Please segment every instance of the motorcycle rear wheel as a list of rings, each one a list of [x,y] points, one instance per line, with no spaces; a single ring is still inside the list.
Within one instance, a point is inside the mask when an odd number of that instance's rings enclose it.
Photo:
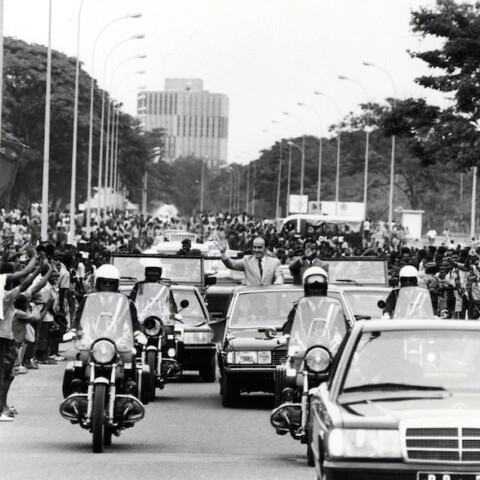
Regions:
[[[92,427],[92,449],[94,453],[102,453],[104,449],[105,412],[106,386],[107,385],[99,384],[94,387],[93,400]]]

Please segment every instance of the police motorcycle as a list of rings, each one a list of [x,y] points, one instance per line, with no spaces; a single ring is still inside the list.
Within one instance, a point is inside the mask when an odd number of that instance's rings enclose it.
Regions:
[[[141,349],[141,358],[143,363],[149,366],[150,374],[149,382],[153,400],[157,387],[163,389],[167,381],[179,378],[183,373],[181,365],[177,360],[178,344],[177,337],[181,335],[181,326],[177,325],[182,322],[181,315],[175,312],[175,305],[172,294],[167,281],[163,280],[158,282],[140,282],[136,294],[135,303],[139,320],[142,326],[143,332],[147,338],[147,343]],[[181,302],[181,308],[186,308],[189,302],[185,300]]]
[[[275,407],[271,414],[270,421],[277,434],[282,435],[290,433],[293,438],[307,444],[307,455],[309,465],[313,464],[313,456],[310,446],[311,429],[310,408],[310,391],[326,379],[334,355],[338,349],[343,338],[352,326],[345,316],[341,302],[337,299],[327,296],[328,286],[328,275],[321,267],[310,267],[304,272],[303,279],[305,294],[294,307],[284,328],[284,333],[289,334],[287,360],[284,365],[277,367],[275,374]]]
[[[432,319],[436,318],[432,304],[431,296],[429,291],[426,287],[418,286],[418,272],[416,268],[410,265],[406,265],[400,270],[399,277],[400,288],[393,289],[386,301],[381,300],[377,303],[378,307],[385,311],[382,318],[387,319]]]
[[[112,435],[119,436],[122,430],[132,427],[144,417],[144,406],[136,396],[142,381],[149,377],[148,367],[143,366],[139,376],[134,357],[134,334],[128,298],[123,294],[105,291],[89,294],[86,299],[74,343],[75,348],[79,351],[76,362],[70,362],[64,374],[63,386],[64,400],[60,406],[60,414],[73,424],[77,424],[92,433],[92,448],[95,453],[102,453],[105,445],[111,445]]]

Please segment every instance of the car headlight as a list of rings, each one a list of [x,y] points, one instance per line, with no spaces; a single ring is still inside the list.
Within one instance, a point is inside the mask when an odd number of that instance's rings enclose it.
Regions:
[[[205,344],[212,343],[212,339],[213,335],[211,331],[199,331],[197,332],[185,332],[183,342],[186,344]]]
[[[102,364],[106,364],[112,362],[116,354],[116,350],[115,346],[111,341],[107,340],[100,340],[93,344],[92,353],[93,359],[97,362]]]
[[[314,373],[323,373],[327,371],[330,366],[331,362],[331,356],[329,352],[325,348],[319,347],[313,347],[307,351],[305,357],[305,364],[308,371]]]
[[[148,336],[152,337],[160,335],[162,328],[162,323],[160,319],[159,318],[154,316],[150,316],[145,319],[143,325],[144,331],[146,336]]]
[[[402,458],[400,435],[398,430],[337,429],[333,429],[330,433],[328,439],[328,449],[330,457],[345,458]]]
[[[240,364],[253,364],[257,363],[258,358],[257,353],[256,351],[238,351],[236,352],[235,353],[235,363]]]
[[[272,363],[272,358],[271,351],[259,351],[258,354],[258,364],[268,364]]]

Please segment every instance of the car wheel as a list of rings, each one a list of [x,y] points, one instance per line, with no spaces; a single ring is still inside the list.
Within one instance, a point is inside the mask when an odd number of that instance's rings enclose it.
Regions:
[[[214,382],[216,378],[216,359],[215,355],[211,355],[205,362],[202,366],[199,371],[200,375],[202,378],[203,382],[210,383]]]
[[[222,380],[222,405],[225,407],[233,407],[237,405],[239,394],[239,390],[236,382],[225,373]]]
[[[281,366],[277,366],[274,375],[274,406],[275,408],[279,406],[283,403],[282,400],[282,393],[286,385],[286,371],[285,367]]]

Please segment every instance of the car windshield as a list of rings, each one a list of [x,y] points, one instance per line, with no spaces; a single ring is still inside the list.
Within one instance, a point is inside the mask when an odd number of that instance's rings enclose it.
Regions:
[[[384,262],[378,261],[356,260],[345,260],[327,259],[328,267],[329,283],[345,284],[352,283],[356,283],[364,285],[383,285],[388,286],[387,270]]]
[[[338,300],[327,297],[304,297],[298,302],[290,334],[289,347],[298,347],[298,351],[305,351],[310,347],[314,345],[321,345],[326,347],[333,352],[337,350],[339,345],[347,330],[345,318],[342,305]]]
[[[131,316],[128,298],[123,294],[111,292],[99,292],[88,295],[86,299],[80,322],[81,334],[76,337],[75,346],[78,350],[89,350],[93,342],[100,338],[107,338],[115,342],[118,350],[122,352],[131,352],[133,348],[133,333]]]
[[[350,359],[350,363],[344,375],[343,393],[359,391],[370,391],[390,389],[397,390],[399,385],[405,385],[412,389],[432,389],[445,390],[450,392],[469,391],[480,393],[480,351],[478,347],[480,340],[480,331],[422,329],[420,330],[388,331],[366,332],[362,334]]]
[[[399,291],[395,307],[393,318],[396,319],[433,319],[434,314],[429,291],[425,288],[411,286],[413,287],[402,287]]]
[[[303,290],[293,290],[289,291],[285,290],[275,291],[274,290],[262,292],[247,292],[239,294],[235,302],[231,316],[229,327],[234,328],[261,328],[266,327],[281,328],[286,321],[289,313],[293,307],[293,303],[303,296]]]
[[[354,291],[345,291],[345,295],[352,310],[355,316],[364,316],[369,317],[372,319],[379,319],[382,315],[382,311],[377,304],[379,300],[386,300],[388,294],[387,292],[364,289],[360,290]]]
[[[162,278],[168,279],[177,283],[188,283],[203,284],[202,271],[202,259],[191,257],[173,257],[135,256],[130,257],[126,256],[113,256],[113,264],[119,269],[121,277],[126,278],[132,278],[137,280],[141,280],[145,278],[145,267],[154,264],[162,267]]]
[[[138,318],[141,324],[148,316],[157,316],[166,324],[172,323],[171,317],[172,313],[172,307],[170,299],[170,290],[168,286],[160,283],[140,283],[135,301]]]
[[[208,319],[204,310],[202,307],[201,302],[195,290],[172,289],[173,296],[178,309],[180,309],[180,302],[183,300],[188,300],[189,304],[186,308],[181,310],[182,321],[185,326],[196,326],[207,323]]]

